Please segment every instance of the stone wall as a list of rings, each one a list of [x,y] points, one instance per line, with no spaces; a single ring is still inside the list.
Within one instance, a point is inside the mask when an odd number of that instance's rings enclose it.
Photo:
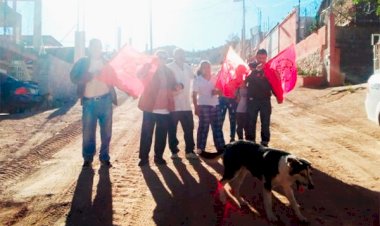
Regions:
[[[316,76],[326,78],[326,70],[324,64],[324,53],[327,46],[326,34],[327,32],[327,27],[323,26],[303,40],[296,45],[297,61],[296,59],[297,64],[298,74],[304,77],[309,77]]]
[[[380,33],[380,27],[336,27],[336,46],[340,49],[341,55],[340,63],[341,71],[345,76],[347,82],[355,84],[360,83],[366,82],[371,74],[373,74],[373,48],[371,44],[371,34],[376,33]]]
[[[306,76],[324,76],[324,67],[322,57],[321,49],[317,49],[317,50],[302,58],[297,58],[297,70],[299,75]]]

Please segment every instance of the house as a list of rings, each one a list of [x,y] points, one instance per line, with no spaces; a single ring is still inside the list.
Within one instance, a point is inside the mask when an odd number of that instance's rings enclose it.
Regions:
[[[361,83],[367,80],[369,76],[373,73],[373,49],[371,43],[371,34],[376,33],[380,33],[380,19],[366,4],[354,5],[352,0],[346,1],[339,0],[335,1],[329,0],[323,0],[321,3],[317,12],[315,23],[310,25],[310,21],[299,16],[299,10],[296,8],[282,21],[266,34],[262,41],[257,45],[256,49],[263,48],[267,49],[269,57],[273,57],[291,44],[296,44],[298,73],[307,76],[319,77],[319,82],[332,86],[342,85],[346,82],[351,83]],[[313,32],[305,38],[305,31],[313,27]]]
[[[17,3],[15,0],[12,8],[4,2],[0,2],[0,25],[3,29],[3,32],[0,31],[0,70],[8,73],[23,80],[33,80],[39,83],[41,93],[50,95],[52,100],[60,100],[76,98],[75,87],[71,82],[69,78],[69,73],[72,66],[73,58],[73,49],[64,48],[56,39],[51,36],[41,36],[41,0],[34,0],[34,11],[35,15],[33,29],[33,35],[27,36],[21,36],[21,27],[22,15],[16,11]]]

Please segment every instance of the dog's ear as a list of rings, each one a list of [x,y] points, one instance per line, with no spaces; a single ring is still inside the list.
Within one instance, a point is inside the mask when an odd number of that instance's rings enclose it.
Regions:
[[[303,164],[299,159],[294,156],[288,156],[287,158],[287,162],[290,169],[289,170],[289,174],[292,175],[299,173],[300,171],[304,169],[302,166]]]
[[[286,160],[288,164],[288,166],[292,166],[294,164],[300,164],[301,162],[300,163],[299,159],[292,155],[289,155],[286,159]]]
[[[302,158],[299,158],[299,161],[305,165],[309,167],[311,167],[311,162],[306,159]]]

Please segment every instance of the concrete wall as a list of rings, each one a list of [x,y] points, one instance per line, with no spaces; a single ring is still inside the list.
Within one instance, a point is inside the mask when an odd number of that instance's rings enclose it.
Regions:
[[[326,48],[327,42],[326,37],[327,27],[323,26],[315,32],[310,35],[305,39],[300,42],[296,44],[296,50],[297,58],[301,59],[308,56],[309,54],[313,53],[319,49],[320,51]],[[323,56],[322,54],[321,57]]]
[[[37,63],[34,72],[34,79],[39,83],[42,94],[46,94],[49,93],[53,101],[60,101],[65,100],[72,99],[76,98],[76,86],[71,83],[69,74],[72,67],[72,64],[66,62],[50,55],[47,55],[40,58]]]
[[[259,45],[259,46],[255,51],[256,53],[258,49],[266,49],[268,53],[268,58],[271,58],[277,55],[279,52],[278,43],[279,45],[279,37],[278,26],[276,26],[270,31]]]
[[[333,86],[342,85],[344,76],[341,72],[340,67],[340,49],[335,45],[336,41],[336,28],[334,25],[334,16],[330,16],[328,25],[322,27],[310,35],[305,39],[297,43],[297,25],[298,19],[297,10],[293,10],[279,25],[268,34],[260,45],[260,48],[269,48],[274,41],[278,41],[277,48],[277,52],[271,51],[269,57],[270,58],[274,57],[279,52],[287,48],[292,44],[296,44],[297,63],[300,73],[307,73],[307,76],[320,76],[325,78],[328,85]],[[278,35],[275,40],[273,37],[276,31]]]
[[[256,51],[260,48],[266,49],[268,53],[268,58],[271,58],[275,56],[280,52],[290,46],[291,44],[296,43],[297,39],[297,11],[293,10],[285,19],[270,31],[258,46],[255,50]]]
[[[297,41],[297,23],[298,17],[297,10],[293,10],[279,25],[279,45],[278,43],[279,48],[279,52],[280,52],[288,47],[292,44],[296,43]]]

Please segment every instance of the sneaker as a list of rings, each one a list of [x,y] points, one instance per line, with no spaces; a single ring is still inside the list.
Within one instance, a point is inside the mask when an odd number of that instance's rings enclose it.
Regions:
[[[155,158],[154,161],[156,165],[166,165],[167,164],[165,160],[161,158]]]
[[[235,141],[235,138],[231,138],[230,141],[230,143]]]
[[[112,165],[108,159],[107,161],[101,160],[101,166],[112,167]]]
[[[149,164],[149,161],[147,160],[142,160],[144,159],[140,160],[140,163],[139,161],[138,166],[140,166],[141,167]]]
[[[192,153],[186,153],[186,158],[189,159],[198,159],[198,156],[196,154]]]
[[[173,154],[171,155],[171,159],[174,159],[172,160],[177,159],[182,159],[177,155],[179,154]]]
[[[92,166],[92,162],[88,160],[85,160],[82,166],[83,168],[87,168]]]
[[[261,144],[263,146],[268,147],[268,142],[266,142],[262,141]]]

